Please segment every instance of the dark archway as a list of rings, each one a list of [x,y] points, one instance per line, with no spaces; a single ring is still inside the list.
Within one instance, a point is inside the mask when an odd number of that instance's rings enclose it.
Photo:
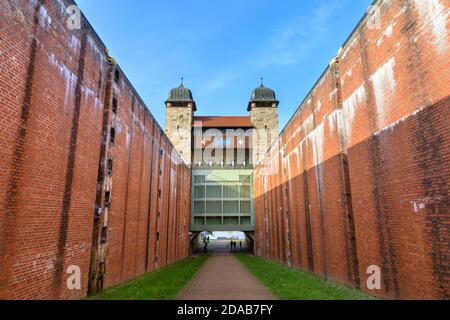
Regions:
[[[253,232],[235,231],[204,231],[200,232],[191,233],[190,249],[191,255],[212,254],[244,253],[249,254],[254,254],[254,245]],[[231,245],[232,241],[236,245]]]
[[[255,255],[255,245],[254,232],[245,232],[245,235],[247,243],[247,247],[249,248],[248,252],[253,255]]]

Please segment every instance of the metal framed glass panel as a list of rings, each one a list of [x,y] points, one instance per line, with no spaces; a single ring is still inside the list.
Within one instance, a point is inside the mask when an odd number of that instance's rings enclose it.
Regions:
[[[253,170],[245,170],[213,169],[209,170],[201,169],[192,169],[192,181],[193,185],[191,189],[192,205],[191,231],[254,231],[253,198]]]

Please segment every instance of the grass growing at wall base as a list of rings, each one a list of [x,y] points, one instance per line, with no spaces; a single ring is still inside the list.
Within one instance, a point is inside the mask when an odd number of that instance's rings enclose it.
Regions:
[[[98,294],[92,295],[87,298],[89,300],[173,300],[208,258],[206,255],[194,258],[190,258],[147,274],[141,277],[131,281],[106,290]]]
[[[275,262],[260,258],[247,255],[236,255],[240,262],[279,298],[283,300],[371,300],[376,298],[363,293],[359,290],[342,285],[331,281],[325,280],[314,275],[298,269],[293,269]]]

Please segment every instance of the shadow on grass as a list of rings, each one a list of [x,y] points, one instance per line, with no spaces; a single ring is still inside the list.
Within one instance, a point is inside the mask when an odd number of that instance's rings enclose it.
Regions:
[[[191,258],[175,263],[163,268],[145,275],[141,277],[109,289],[107,289],[100,293],[88,296],[86,300],[173,300],[200,268],[208,258],[208,256],[198,256],[200,257]]]
[[[312,274],[299,269],[290,268],[281,264],[264,259],[247,255],[236,255],[240,262],[278,297],[282,300],[374,300],[375,298],[364,293],[359,290],[327,280],[318,277]]]

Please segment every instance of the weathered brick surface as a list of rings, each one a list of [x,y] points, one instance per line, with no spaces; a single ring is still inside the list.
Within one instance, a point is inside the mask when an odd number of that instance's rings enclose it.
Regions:
[[[70,299],[83,297],[87,294],[93,242],[94,223],[99,221],[109,228],[105,264],[104,287],[112,286],[188,256],[189,169],[183,164],[159,126],[120,69],[109,62],[106,49],[85,19],[81,30],[69,30],[66,23],[69,16],[66,10],[73,0],[0,1],[0,172],[0,299]],[[65,271],[71,264],[81,268],[81,290],[69,290],[65,284],[69,276]],[[102,173],[102,156],[113,161],[112,175],[103,177]],[[103,190],[111,190],[111,201],[108,208],[104,207]],[[117,98],[118,114],[113,116],[111,107],[113,97]],[[98,220],[94,218],[99,206],[107,215]],[[111,142],[109,132],[112,127],[116,130],[115,142]],[[109,81],[116,69],[120,72],[118,81]],[[160,241],[155,240],[157,230],[161,232]],[[174,224],[168,229],[168,218]],[[158,202],[158,189],[163,200]],[[164,175],[159,177],[160,166]]]
[[[446,299],[449,295],[449,224],[448,205],[449,129],[450,56],[448,30],[448,2],[438,0],[392,1],[380,1],[374,3],[380,10],[380,24],[376,25],[366,17],[345,44],[338,57],[325,72],[256,170],[255,179],[256,250],[259,255],[286,262],[338,281],[359,286],[371,294],[397,298]],[[382,290],[367,290],[367,267],[378,264],[382,271]],[[285,248],[278,244],[285,242],[287,229],[280,229],[280,216],[288,210],[289,239]],[[267,167],[282,158],[282,168],[273,174],[267,174]],[[288,198],[281,204],[273,201],[273,195],[287,192]]]
[[[364,19],[343,47],[336,62],[327,69],[257,169],[255,175],[256,252],[260,255],[314,272],[325,277],[360,287],[369,293],[396,298],[449,298],[449,258],[448,173],[449,161],[449,70],[448,3],[442,0],[380,1],[380,26]],[[189,199],[189,168],[181,163],[170,142],[118,67],[110,63],[104,46],[86,21],[82,30],[68,30],[66,8],[72,0],[0,1],[0,148],[0,299],[77,298],[85,296],[88,290],[89,272],[94,260],[92,254],[98,248],[96,227],[108,226],[103,286],[112,286],[185,257],[188,253]],[[382,290],[366,290],[367,268],[378,264],[382,271]],[[72,264],[81,268],[82,290],[67,290],[67,270]],[[112,176],[105,176],[107,159],[113,160]],[[111,190],[111,204],[105,208],[105,190]],[[112,97],[117,99],[117,115],[112,114]],[[110,128],[116,129],[115,143],[110,143]],[[104,210],[100,219],[93,219],[99,207]],[[119,72],[118,82],[112,81],[116,68]]]

